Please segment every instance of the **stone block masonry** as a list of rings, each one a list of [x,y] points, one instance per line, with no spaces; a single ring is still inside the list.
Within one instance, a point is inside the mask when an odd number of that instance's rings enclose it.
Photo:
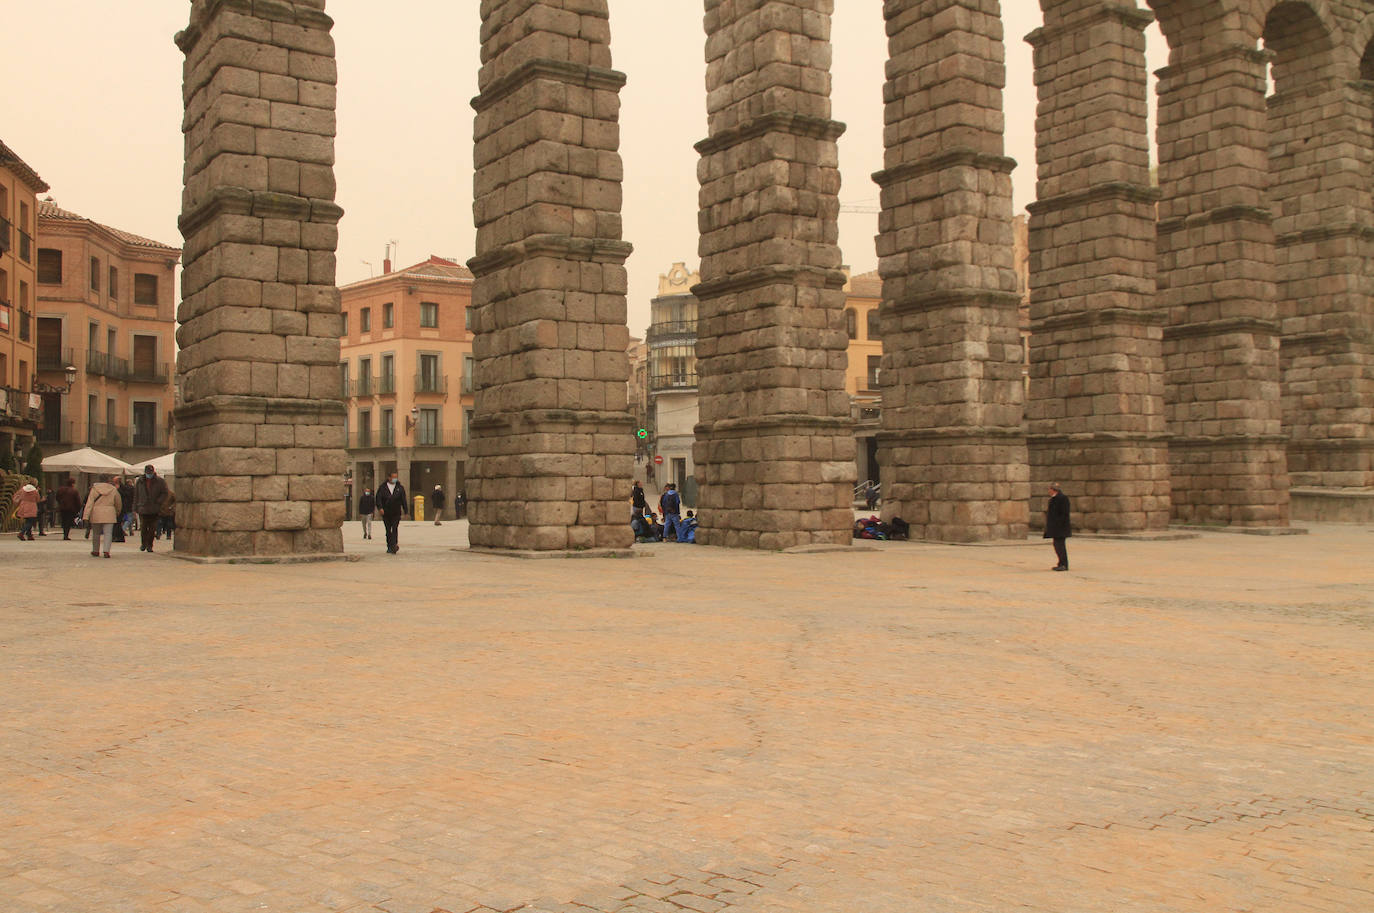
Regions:
[[[888,0],[884,7],[890,46],[886,86],[885,170],[874,177],[882,189],[878,255],[882,279],[883,399],[879,462],[883,467],[883,514],[908,520],[913,537],[950,541],[976,541],[1025,537],[1028,527],[1028,480],[1018,282],[1014,266],[1011,173],[1015,163],[1003,155],[1004,53],[999,3],[986,0]]]
[[[178,363],[182,400],[174,415],[178,447],[178,552],[205,558],[286,558],[342,555],[344,420],[338,369],[341,320],[335,277],[336,228],[343,211],[334,203],[335,70],[332,24],[321,0],[194,0],[188,28],[176,37],[184,56],[185,185],[180,226],[185,239]]]
[[[1210,39],[1206,21],[1199,10],[1196,36],[1175,46],[1169,67],[1160,72],[1160,180],[1162,193],[1158,229],[1158,306],[1168,317],[1164,330],[1165,400],[1170,439],[1172,517],[1177,522],[1282,527],[1288,523],[1289,484],[1281,416],[1278,312],[1275,304],[1274,228],[1266,200],[1267,170],[1266,53],[1244,43],[1227,45]]]
[[[628,548],[633,542],[627,507],[634,456],[633,420],[627,405],[627,276],[624,263],[633,248],[622,240],[618,94],[626,78],[611,68],[607,0],[482,0],[480,95],[474,100],[476,256],[468,263],[474,274],[476,390],[469,451],[470,541],[474,548],[544,552]]]
[[[700,416],[693,456],[701,480],[699,541],[705,544],[767,549],[851,543],[855,448],[845,384],[847,334],[837,223],[839,182],[837,140],[845,127],[831,119],[830,32],[833,3],[828,0],[762,0],[750,3],[707,0],[705,10],[709,138],[699,144],[701,284],[692,289],[700,303],[697,344]]]
[[[1072,497],[1077,530],[1139,533],[1166,528],[1170,517],[1170,482],[1163,394],[1162,316],[1155,309],[1157,192],[1150,186],[1144,29],[1154,20],[1151,13],[1123,7],[1085,6],[1076,0],[1046,3],[1045,27],[1031,34],[1040,99],[1037,129],[1039,168],[1038,201],[1031,206],[1031,369],[1027,419],[1032,503],[1041,508],[1048,484],[1058,481]]]

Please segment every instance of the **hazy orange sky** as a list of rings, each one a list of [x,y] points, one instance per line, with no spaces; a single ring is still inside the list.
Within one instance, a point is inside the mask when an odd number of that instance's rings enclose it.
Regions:
[[[6,4],[7,44],[0,71],[6,90],[0,103],[0,136],[53,186],[51,193],[64,208],[177,246],[182,161],[180,80],[182,56],[171,37],[189,18],[187,0],[45,0]],[[472,109],[478,65],[478,0],[329,0],[328,11],[335,19],[340,77],[337,164],[340,203],[346,210],[339,251],[339,282],[348,283],[380,270],[385,242],[396,240],[403,265],[437,254],[465,260],[472,255],[471,179]],[[622,154],[626,164],[625,233],[637,250],[630,262],[630,329],[641,335],[659,276],[678,260],[696,267],[696,142],[706,137],[701,0],[611,0],[614,63],[630,77],[622,98]],[[885,43],[880,0],[839,0],[835,21],[834,117],[850,126],[841,142],[842,202],[855,209],[877,208],[877,189],[869,176],[882,166],[881,96]],[[1034,197],[1034,96],[1027,34],[1041,23],[1037,0],[1003,0],[1009,65],[1007,152],[1020,162],[1015,178],[1018,211]],[[841,240],[846,260],[857,272],[874,269],[875,214],[854,211],[841,216]],[[1163,66],[1164,42],[1152,28],[1151,67]]]

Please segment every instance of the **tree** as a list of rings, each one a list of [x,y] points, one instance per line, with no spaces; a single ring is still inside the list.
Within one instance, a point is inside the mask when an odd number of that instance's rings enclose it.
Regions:
[[[29,450],[26,456],[25,474],[37,479],[42,479],[42,463],[44,455],[41,447],[36,440]]]

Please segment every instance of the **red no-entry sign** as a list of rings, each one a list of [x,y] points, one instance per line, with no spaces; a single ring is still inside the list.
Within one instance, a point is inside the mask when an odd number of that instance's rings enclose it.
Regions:
[[[654,462],[659,465],[663,464],[664,460],[663,456],[657,454],[654,458]]]

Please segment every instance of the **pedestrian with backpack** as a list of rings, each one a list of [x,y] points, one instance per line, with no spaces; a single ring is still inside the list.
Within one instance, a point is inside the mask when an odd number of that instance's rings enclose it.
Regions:
[[[661,495],[660,500],[660,507],[663,518],[663,527],[662,534],[664,541],[671,542],[676,541],[680,524],[681,498],[676,488],[675,483],[670,481]]]

